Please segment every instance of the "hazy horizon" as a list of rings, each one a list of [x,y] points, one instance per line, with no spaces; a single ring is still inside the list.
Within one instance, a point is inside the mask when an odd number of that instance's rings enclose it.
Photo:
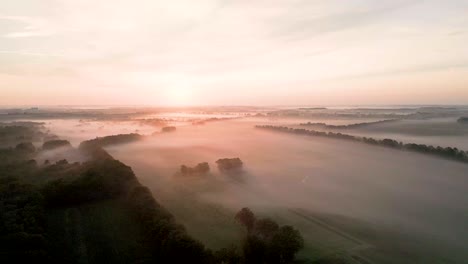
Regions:
[[[112,104],[108,105],[104,104],[94,104],[90,105],[84,104],[47,104],[43,105],[39,104],[6,104],[0,105],[0,109],[21,108],[59,108],[57,109],[63,108],[67,109],[80,108],[89,110],[95,108],[100,109],[123,108],[149,108],[178,109],[203,108],[223,107],[228,108],[244,107],[273,108],[325,108],[334,109],[370,108],[368,109],[375,108],[377,109],[382,108],[408,108],[431,107],[464,107],[468,106],[468,102],[467,104],[339,104],[335,105],[331,104],[327,105],[313,104],[259,104],[255,105],[253,104],[249,105],[235,104],[209,104],[187,105],[166,105],[162,104],[158,105],[142,104],[127,105],[125,104]]]

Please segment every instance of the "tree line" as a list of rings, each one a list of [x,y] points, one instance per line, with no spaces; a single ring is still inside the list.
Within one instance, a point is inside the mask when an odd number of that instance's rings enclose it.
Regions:
[[[303,129],[298,129],[281,126],[261,125],[263,126],[256,126],[256,128],[296,134],[300,135],[315,136],[349,140],[351,141],[360,142],[367,144],[388,147],[396,149],[412,151],[420,153],[428,154],[450,159],[463,162],[468,162],[468,152],[452,147],[444,147],[412,143],[404,143],[391,139],[376,139],[368,137],[360,137],[346,134],[331,132],[326,132]]]
[[[309,122],[299,124],[302,126],[309,126],[326,128],[331,129],[349,129],[360,128],[364,127],[378,124],[389,123],[397,121],[399,119],[389,119],[385,120],[381,120],[373,122],[364,122],[351,124],[345,125],[331,125],[324,123],[315,123]]]
[[[135,133],[132,133],[128,134],[121,134],[102,137],[98,137],[94,139],[88,140],[81,143],[79,147],[81,149],[88,149],[108,146],[111,145],[122,144],[134,142],[142,139],[143,137],[142,135]]]

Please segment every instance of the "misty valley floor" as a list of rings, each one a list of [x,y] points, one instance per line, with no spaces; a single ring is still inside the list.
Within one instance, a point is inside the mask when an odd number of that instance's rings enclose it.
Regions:
[[[312,258],[322,255],[346,253],[372,263],[411,263],[438,260],[458,262],[468,258],[466,247],[468,236],[468,216],[459,214],[466,208],[468,184],[466,180],[468,165],[424,155],[329,139],[301,138],[255,130],[249,121],[231,121],[224,123],[215,123],[201,127],[180,127],[176,133],[153,138],[149,141],[110,148],[110,153],[133,168],[141,181],[152,189],[159,199],[187,226],[190,233],[211,247],[215,248],[239,242],[239,233],[231,215],[239,208],[247,206],[264,215],[298,227],[306,239],[306,249],[300,254]],[[220,173],[214,169],[211,175],[205,179],[176,180],[173,175],[181,164],[195,164],[206,161],[212,163],[220,157],[238,157],[246,163],[243,179],[234,179]]]
[[[466,108],[362,109],[341,110],[321,108],[277,109],[247,108],[223,109],[189,109],[182,112],[159,112],[151,109],[85,110],[65,112],[61,110],[47,110],[33,114],[0,114],[0,121],[14,127],[38,121],[48,136],[69,140],[75,147],[82,141],[110,135],[136,133],[137,141],[104,147],[113,157],[132,167],[139,181],[150,188],[155,198],[186,227],[189,234],[213,250],[240,244],[246,232],[233,217],[240,208],[249,207],[260,217],[270,217],[282,225],[291,225],[299,229],[305,240],[305,248],[299,252],[298,260],[315,260],[337,256],[349,263],[465,263],[468,258],[468,216],[465,212],[468,204],[468,164],[441,157],[325,137],[313,137],[255,129],[256,125],[284,126],[383,139],[389,138],[408,143],[426,144],[467,150],[468,126],[458,122],[458,117],[468,115]],[[59,242],[65,233],[72,240],[63,242],[64,247],[55,251],[66,251],[72,247],[77,260],[97,260],[117,252],[128,252],[110,262],[117,263],[129,263],[131,257],[140,254],[131,250],[139,236],[119,199],[105,201],[49,212],[47,220],[53,238]],[[53,163],[65,158],[71,163],[86,161],[86,157],[74,152],[41,151],[35,158],[39,165],[49,160]],[[241,173],[231,174],[220,171],[215,163],[218,159],[239,157],[244,163]],[[202,175],[179,176],[180,165],[192,166],[208,161],[211,171]],[[37,184],[53,176],[30,179]],[[1,147],[10,147],[9,140],[0,141]],[[36,144],[35,135],[22,134]],[[168,126],[175,126],[167,133],[159,132]],[[101,251],[95,250],[104,244]],[[310,127],[300,124],[311,123]]]

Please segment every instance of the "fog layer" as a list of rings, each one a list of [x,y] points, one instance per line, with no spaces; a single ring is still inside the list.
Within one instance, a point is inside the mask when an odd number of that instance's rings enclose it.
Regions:
[[[238,242],[237,227],[233,222],[231,212],[247,206],[257,209],[260,213],[277,218],[285,224],[292,223],[297,225],[309,240],[318,235],[314,223],[306,223],[299,213],[340,216],[364,223],[369,228],[392,231],[418,241],[423,241],[430,237],[430,251],[426,248],[427,256],[441,256],[454,259],[467,258],[461,252],[466,249],[468,234],[468,215],[464,214],[468,204],[466,172],[468,165],[429,156],[338,140],[294,136],[259,130],[252,128],[258,121],[242,120],[212,123],[202,126],[179,127],[175,133],[157,135],[142,142],[108,149],[113,156],[132,167],[142,182],[153,190],[154,195],[186,225],[191,233],[212,247]],[[212,173],[206,176],[183,179],[173,177],[182,164],[192,166],[205,161],[210,163]],[[215,160],[226,157],[240,157],[244,163],[244,173],[233,176],[220,173],[216,168]],[[449,254],[445,250],[453,250],[460,255]],[[316,246],[305,247],[313,251]],[[376,231],[379,236],[384,232]],[[324,238],[322,243],[329,243]]]

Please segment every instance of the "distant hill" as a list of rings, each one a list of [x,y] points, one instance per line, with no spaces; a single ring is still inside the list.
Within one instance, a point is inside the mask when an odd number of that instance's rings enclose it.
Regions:
[[[379,124],[395,122],[399,119],[389,119],[387,120],[381,120],[373,122],[364,122],[351,124],[345,125],[329,125],[325,123],[310,123],[312,122],[304,123],[299,124],[302,126],[307,126],[320,127],[330,129],[349,129],[360,128]]]

